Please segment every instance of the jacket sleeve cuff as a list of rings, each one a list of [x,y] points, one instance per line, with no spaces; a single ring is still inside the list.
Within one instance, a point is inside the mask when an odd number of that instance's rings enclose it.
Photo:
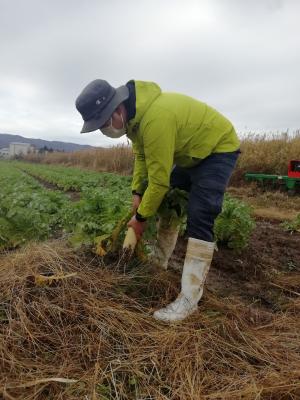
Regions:
[[[136,191],[137,190],[132,190],[132,195],[137,195],[141,197],[142,197],[142,194]]]
[[[142,215],[137,212],[136,211],[136,215],[135,216],[137,221],[141,222],[145,222],[146,220],[146,218],[142,217]]]

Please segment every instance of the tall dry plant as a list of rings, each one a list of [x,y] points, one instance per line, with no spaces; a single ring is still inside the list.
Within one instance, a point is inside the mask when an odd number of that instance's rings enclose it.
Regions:
[[[241,154],[239,158],[237,166],[231,180],[232,183],[237,183],[243,180],[244,173],[249,172],[260,172],[274,174],[287,174],[288,161],[292,159],[300,159],[300,131],[297,131],[293,134],[284,133],[262,134],[256,134],[250,133],[241,138]],[[68,166],[75,166],[100,171],[115,172],[123,174],[132,174],[134,157],[131,146],[123,145],[124,144],[107,148],[96,148],[92,150],[87,150],[68,153],[56,152],[43,155],[35,154],[31,154],[26,157],[28,161],[45,163],[50,164],[62,164]]]
[[[26,157],[27,161],[49,164],[61,164],[67,166],[71,166],[90,169],[101,172],[115,172],[126,175],[130,175],[132,173],[134,156],[131,147],[127,145],[123,144],[107,148],[98,148],[87,150],[66,153],[64,152],[54,152],[43,155],[39,154],[31,154]]]
[[[252,134],[250,133],[241,140],[241,153],[234,173],[232,178],[232,182],[237,182],[241,180],[246,172],[287,175],[288,165],[289,160],[296,159],[300,160],[300,132],[299,130],[292,134],[285,133],[261,134]]]

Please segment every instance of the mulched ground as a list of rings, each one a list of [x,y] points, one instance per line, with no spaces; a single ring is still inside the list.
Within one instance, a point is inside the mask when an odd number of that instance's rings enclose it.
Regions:
[[[258,222],[247,249],[240,254],[221,246],[215,254],[198,312],[180,324],[169,325],[155,321],[152,316],[153,311],[173,300],[178,294],[186,243],[186,239],[180,239],[168,271],[159,271],[147,264],[127,264],[121,259],[109,265],[99,258],[85,253],[76,253],[62,240],[30,245],[15,252],[0,255],[0,371],[0,398],[11,400],[114,400],[195,400],[295,400],[300,398],[300,353],[299,342],[300,320],[300,234],[289,235],[277,224],[263,220]],[[47,272],[55,274],[72,274],[71,278],[63,279],[52,285],[40,286],[34,283],[34,275]]]

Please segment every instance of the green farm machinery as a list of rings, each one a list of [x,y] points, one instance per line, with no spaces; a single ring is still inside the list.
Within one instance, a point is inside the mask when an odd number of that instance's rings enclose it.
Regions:
[[[245,181],[255,181],[264,187],[281,188],[288,191],[288,194],[293,195],[300,192],[300,160],[290,160],[288,167],[288,175],[276,175],[260,173],[245,173]]]

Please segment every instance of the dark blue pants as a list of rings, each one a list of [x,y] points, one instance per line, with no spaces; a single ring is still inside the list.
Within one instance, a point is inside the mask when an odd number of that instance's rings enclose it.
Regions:
[[[190,168],[183,168],[176,165],[173,169],[171,175],[170,183],[172,187],[176,187],[189,192],[187,226],[187,232],[189,237],[211,242],[214,241],[213,229],[215,218],[221,213],[224,194],[227,185],[239,155],[240,150],[228,153],[214,153],[204,159],[194,167]]]

